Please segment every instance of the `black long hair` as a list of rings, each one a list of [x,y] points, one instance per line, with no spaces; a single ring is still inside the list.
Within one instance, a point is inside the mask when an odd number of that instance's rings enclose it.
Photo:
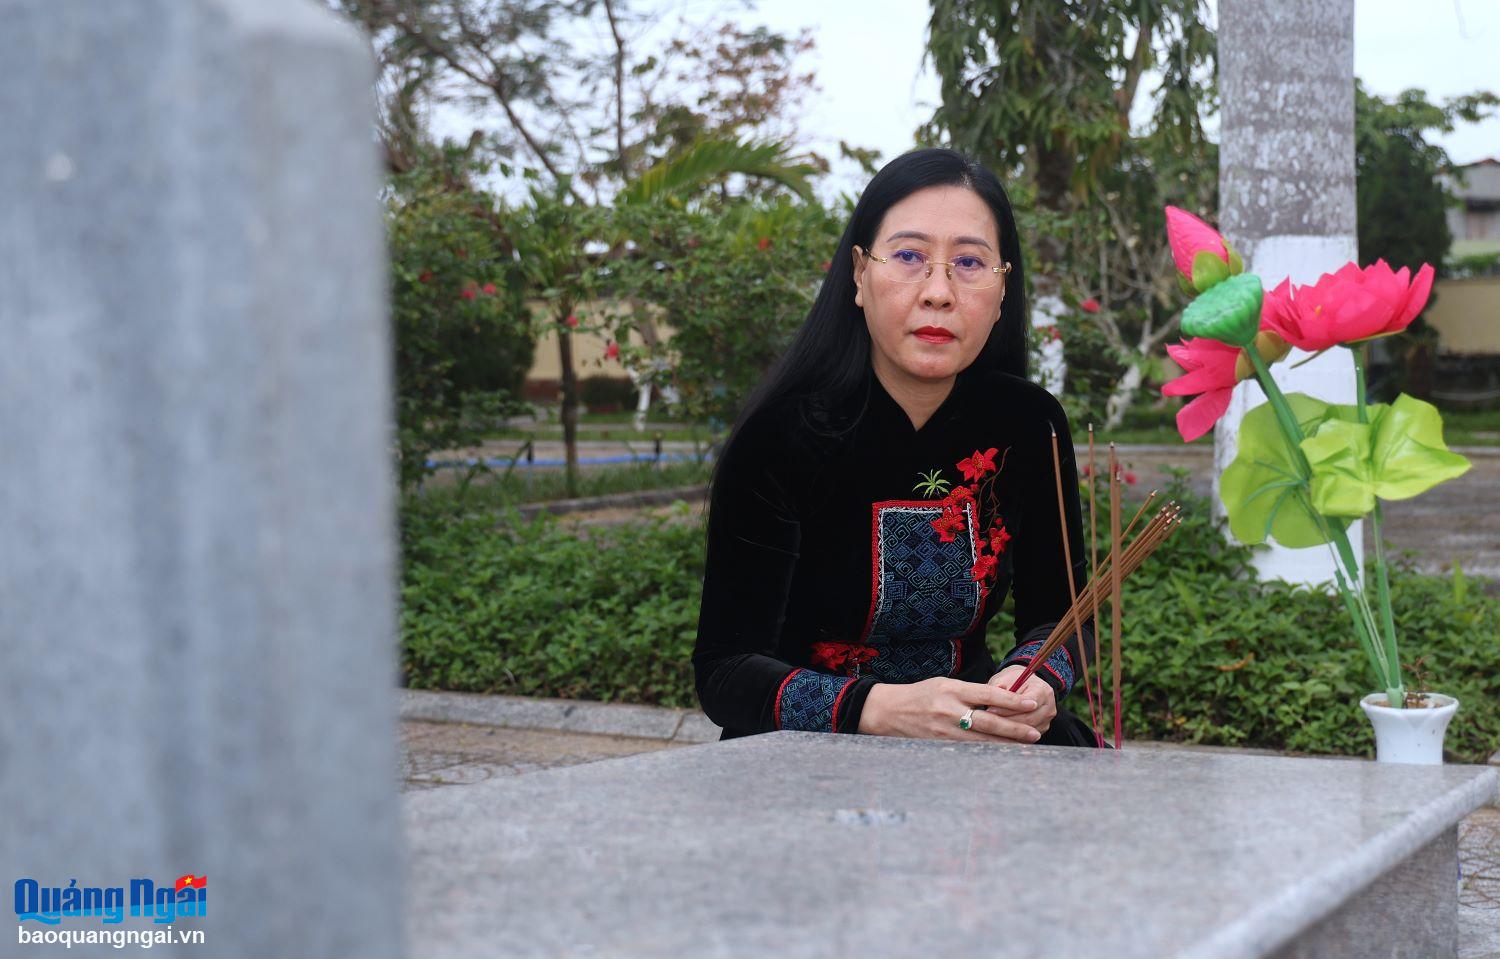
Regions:
[[[996,220],[1001,255],[1012,264],[999,317],[985,344],[969,369],[990,369],[1025,377],[1027,372],[1025,269],[1012,207],[1002,184],[988,168],[956,151],[944,148],[926,148],[909,151],[888,162],[871,180],[857,202],[809,314],[792,341],[747,400],[728,435],[714,469],[715,475],[744,423],[761,409],[790,396],[806,397],[810,408],[837,409],[856,397],[868,395],[872,374],[870,337],[863,309],[854,302],[852,247],[869,248],[888,209],[919,189],[936,186],[960,186],[974,191],[987,203]]]

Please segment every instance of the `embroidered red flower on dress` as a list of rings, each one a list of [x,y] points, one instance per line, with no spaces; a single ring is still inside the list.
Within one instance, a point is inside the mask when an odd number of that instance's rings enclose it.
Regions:
[[[828,642],[816,642],[811,646],[811,661],[812,665],[837,673],[856,673],[859,667],[879,656],[879,651],[872,647],[855,644]]]
[[[994,459],[999,450],[993,447],[984,452],[975,451],[971,456],[960,461],[956,464],[965,480],[974,481],[996,470]]]
[[[992,527],[989,533],[989,547],[996,554],[1003,553],[1011,537],[1003,525],[998,528]]]
[[[995,572],[998,562],[998,556],[991,554],[983,554],[978,557],[972,571],[973,579],[977,581],[983,581],[989,579]]]
[[[954,510],[945,508],[944,513],[937,519],[931,521],[931,525],[939,534],[940,542],[954,542],[957,533],[965,530],[965,522],[963,514]]]

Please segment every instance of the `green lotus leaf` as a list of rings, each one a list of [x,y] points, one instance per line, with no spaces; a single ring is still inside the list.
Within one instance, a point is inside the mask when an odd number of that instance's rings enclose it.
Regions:
[[[1179,325],[1185,337],[1206,337],[1231,345],[1245,347],[1252,342],[1259,327],[1263,292],[1259,277],[1253,274],[1244,273],[1220,281],[1194,300],[1184,311]],[[1227,265],[1218,260],[1227,272]]]
[[[1315,434],[1303,439],[1301,446],[1312,470],[1311,492],[1313,508],[1325,516],[1360,517],[1372,510],[1376,503],[1370,456],[1374,432],[1371,426],[1338,418],[1330,418],[1317,427]]]
[[[1220,494],[1228,514],[1232,533],[1246,544],[1262,543],[1269,536],[1290,549],[1316,546],[1328,542],[1318,520],[1305,505],[1304,486],[1291,452],[1278,427],[1272,406],[1264,403],[1245,414],[1239,430],[1236,458],[1220,477]],[[1337,415],[1337,408],[1304,394],[1291,392],[1286,398],[1305,436],[1314,433],[1323,422]],[[1348,525],[1346,520],[1334,519],[1330,522]]]
[[[1434,406],[1402,393],[1378,418],[1372,417],[1373,447],[1371,452],[1374,493],[1382,499],[1395,500],[1413,497],[1445,481],[1466,473],[1472,464],[1464,457],[1449,451],[1442,437],[1441,415]]]
[[[1198,251],[1194,256],[1191,264],[1192,272],[1192,285],[1201,294],[1230,276],[1230,268],[1225,259],[1216,253],[1206,249]]]

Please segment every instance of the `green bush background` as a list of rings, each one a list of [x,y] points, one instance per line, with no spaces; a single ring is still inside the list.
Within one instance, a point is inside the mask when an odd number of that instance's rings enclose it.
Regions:
[[[462,518],[444,510],[408,509],[404,517],[403,664],[409,687],[696,707],[691,664],[703,568],[704,532],[688,504],[680,503],[675,516],[577,534],[545,514],[530,523],[483,513]],[[1185,505],[1187,521],[1127,585],[1123,621],[1124,729],[1129,737],[1322,753],[1373,755],[1373,736],[1356,700],[1372,688],[1365,662],[1336,598],[1306,589],[1252,582],[1248,577],[1249,548],[1228,545],[1210,523],[1208,503],[1186,492],[1179,474],[1165,492]],[[1500,600],[1458,571],[1451,577],[1422,576],[1398,562],[1391,584],[1404,659],[1418,668],[1408,676],[1462,701],[1446,741],[1451,760],[1483,763],[1500,740]],[[987,638],[997,659],[1011,647],[1009,610],[994,618]],[[1067,702],[1081,716],[1088,710],[1079,690]]]

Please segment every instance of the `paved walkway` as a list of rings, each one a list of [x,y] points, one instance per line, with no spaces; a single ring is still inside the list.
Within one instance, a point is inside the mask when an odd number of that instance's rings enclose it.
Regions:
[[[510,697],[403,691],[401,728],[404,790],[457,787],[498,777],[523,775],[542,770],[715,741],[718,730],[698,711]],[[1471,815],[1459,827],[1459,852],[1462,877],[1459,891],[1460,959],[1500,959],[1500,806],[1489,806]],[[1142,743],[1137,748],[1184,748]],[[580,728],[618,732],[579,732]],[[467,721],[442,721],[443,717]]]

